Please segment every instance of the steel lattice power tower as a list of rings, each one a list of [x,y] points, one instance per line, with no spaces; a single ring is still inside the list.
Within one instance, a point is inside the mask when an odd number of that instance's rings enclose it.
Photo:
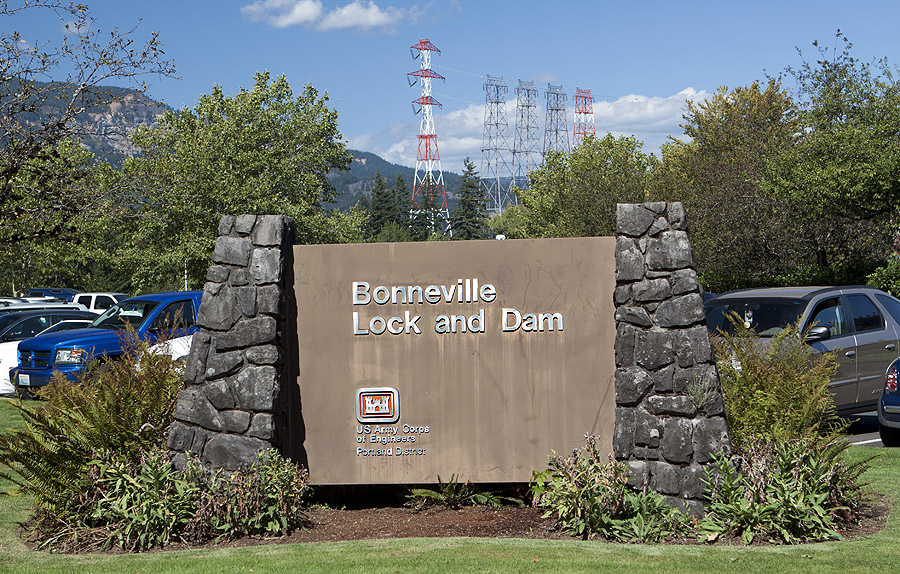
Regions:
[[[522,189],[528,189],[528,182],[527,173],[540,166],[540,134],[537,121],[536,102],[538,93],[533,82],[524,82],[520,79],[516,90],[517,98],[515,135],[512,153],[513,159],[513,184]]]
[[[551,151],[558,151],[568,154],[570,150],[569,145],[565,104],[566,95],[562,87],[548,84],[546,95],[547,105],[545,127],[543,152],[545,156]]]
[[[507,87],[502,78],[488,76],[484,86],[486,97],[481,169],[481,183],[487,199],[487,211],[492,214],[501,214],[504,208],[515,201],[515,197],[510,188],[512,181],[512,172],[507,156],[509,152],[508,133],[508,124],[505,111],[505,101],[507,93]]]
[[[592,104],[593,100],[590,89],[584,90],[580,88],[576,88],[575,103],[575,110],[573,136],[573,147],[581,144],[587,135],[595,135],[595,128]]]
[[[416,212],[424,202],[426,193],[438,208],[445,221],[449,221],[449,214],[439,154],[432,110],[432,106],[442,106],[439,102],[432,97],[431,79],[439,79],[445,82],[445,78],[431,69],[431,52],[441,53],[428,39],[422,39],[415,45],[410,47],[413,59],[419,59],[421,63],[420,69],[410,73],[410,86],[414,86],[417,80],[421,83],[422,91],[421,97],[413,101],[414,111],[422,114],[418,139],[417,161],[412,194],[411,211]]]

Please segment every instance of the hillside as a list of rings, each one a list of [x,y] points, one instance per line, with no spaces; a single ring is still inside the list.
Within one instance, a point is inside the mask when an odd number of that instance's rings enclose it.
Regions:
[[[336,208],[345,211],[357,203],[363,194],[370,198],[376,173],[380,173],[389,187],[393,186],[398,174],[402,175],[410,189],[410,198],[415,174],[415,169],[391,163],[372,153],[358,150],[347,150],[354,156],[349,170],[340,172],[332,172],[328,177],[329,182],[335,189],[337,194],[337,202],[324,206],[329,209]],[[448,204],[451,211],[455,205],[461,179],[460,175],[448,172],[443,172],[445,187],[448,198]]]

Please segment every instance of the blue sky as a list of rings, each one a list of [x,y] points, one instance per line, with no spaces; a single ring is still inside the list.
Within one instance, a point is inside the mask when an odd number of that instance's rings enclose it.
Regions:
[[[419,120],[409,102],[419,96],[419,86],[409,87],[406,74],[419,68],[408,47],[427,37],[442,51],[432,59],[432,67],[447,80],[433,84],[434,97],[444,105],[434,113],[443,170],[460,173],[465,156],[480,165],[484,118],[485,76],[503,77],[510,91],[506,112],[513,138],[515,118],[515,88],[519,79],[533,81],[538,89],[539,121],[543,124],[546,83],[561,84],[568,95],[568,128],[572,130],[575,88],[592,89],[597,134],[633,135],[645,143],[644,152],[655,153],[668,136],[678,136],[685,99],[701,100],[721,86],[746,85],[801,62],[797,46],[810,58],[817,57],[812,41],[832,46],[838,28],[854,43],[853,53],[865,62],[885,56],[893,64],[900,62],[900,1],[779,0],[598,2],[584,1],[560,2],[539,1],[495,2],[462,0],[419,2],[392,0],[196,0],[140,2],[124,0],[80,0],[87,3],[100,30],[137,28],[137,37],[146,38],[151,31],[159,32],[168,56],[174,59],[180,79],[150,79],[150,95],[176,108],[193,105],[217,83],[228,95],[251,85],[254,72],[264,70],[287,77],[297,94],[308,81],[330,97],[330,103],[339,113],[339,130],[350,147],[373,152],[393,162],[414,167]],[[46,12],[4,21],[4,32],[16,28],[29,43],[57,40],[63,32],[62,23]]]

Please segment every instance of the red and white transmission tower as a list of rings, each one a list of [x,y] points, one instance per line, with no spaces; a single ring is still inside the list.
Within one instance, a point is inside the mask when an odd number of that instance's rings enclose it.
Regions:
[[[442,106],[439,102],[431,96],[431,79],[439,79],[446,82],[445,78],[431,69],[431,52],[441,53],[428,39],[422,39],[415,45],[410,47],[413,59],[420,59],[421,65],[419,70],[409,73],[411,87],[418,81],[421,83],[422,93],[421,97],[413,101],[414,112],[422,114],[418,139],[417,161],[412,194],[411,211],[416,213],[425,204],[426,194],[431,204],[437,207],[444,221],[449,221],[449,214],[433,118],[432,106]]]
[[[584,90],[576,87],[575,102],[574,132],[573,135],[573,146],[580,145],[587,135],[595,135],[595,129],[592,105],[593,99],[590,89]]]

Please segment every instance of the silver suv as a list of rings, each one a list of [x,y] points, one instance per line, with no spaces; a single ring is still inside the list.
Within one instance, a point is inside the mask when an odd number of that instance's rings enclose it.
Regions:
[[[886,370],[893,360],[900,357],[900,300],[873,287],[861,286],[841,287],[799,287],[738,290],[717,295],[705,302],[707,326],[711,333],[730,330],[732,326],[728,318],[733,311],[762,338],[772,337],[788,325],[799,320],[801,329],[809,328],[807,342],[818,352],[837,351],[838,369],[830,385],[839,414],[847,414],[874,410],[882,390]]]

